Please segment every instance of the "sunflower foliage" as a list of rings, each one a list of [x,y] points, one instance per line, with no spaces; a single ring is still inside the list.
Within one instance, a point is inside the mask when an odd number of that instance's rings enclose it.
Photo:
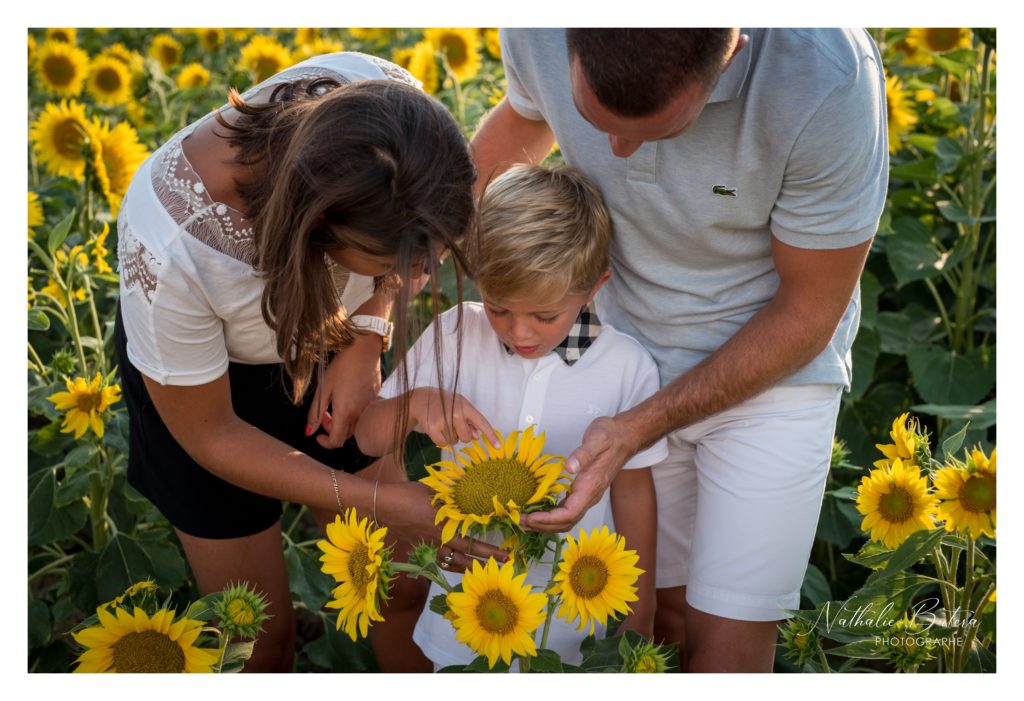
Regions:
[[[928,439],[916,419],[904,413],[893,420],[889,443],[876,445],[881,455],[857,488],[856,511],[863,517],[860,526],[869,539],[856,553],[843,553],[844,559],[869,571],[865,583],[844,600],[827,600],[812,609],[800,610],[783,626],[780,646],[785,656],[804,671],[846,671],[861,665],[901,672],[989,672],[995,670],[995,628],[996,448],[987,454],[979,447],[961,450],[967,428],[943,442],[940,458],[934,457]]]

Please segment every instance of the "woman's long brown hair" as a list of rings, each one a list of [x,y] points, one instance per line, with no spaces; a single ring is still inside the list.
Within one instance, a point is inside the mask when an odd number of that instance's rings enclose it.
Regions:
[[[217,116],[237,154],[235,162],[251,170],[252,178],[235,183],[253,223],[257,250],[255,269],[267,282],[262,299],[263,317],[276,334],[277,349],[292,384],[292,400],[299,404],[307,393],[315,368],[326,360],[325,354],[350,346],[355,332],[340,301],[326,257],[329,250],[348,247],[396,259],[394,270],[402,274],[429,272],[434,292],[433,316],[440,308],[437,251],[450,249],[457,267],[458,297],[461,302],[463,261],[458,245],[475,221],[472,187],[476,172],[458,124],[442,105],[415,88],[392,81],[366,81],[343,85],[329,79],[281,85],[264,104],[247,103],[234,91],[228,99],[240,116],[232,123]],[[395,293],[394,359],[403,359],[408,346],[408,285],[390,284]],[[408,419],[408,370],[401,362],[401,418],[394,435],[405,437]],[[436,334],[434,353],[441,387],[440,334]],[[400,459],[404,440],[398,440]]]

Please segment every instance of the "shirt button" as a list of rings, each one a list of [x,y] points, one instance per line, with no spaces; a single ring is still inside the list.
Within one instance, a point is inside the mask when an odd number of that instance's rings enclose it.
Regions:
[[[528,424],[532,424],[535,421],[534,416],[530,415],[526,415],[525,419]]]
[[[541,379],[541,375],[538,373],[539,374],[535,374],[532,379],[535,381],[539,381]]]

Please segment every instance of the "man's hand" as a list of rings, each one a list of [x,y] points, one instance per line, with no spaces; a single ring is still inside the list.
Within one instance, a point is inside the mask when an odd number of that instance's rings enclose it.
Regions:
[[[324,373],[323,384],[318,390],[308,413],[306,433],[312,436],[321,426],[328,434],[316,436],[317,443],[326,448],[340,448],[352,434],[359,417],[372,400],[376,398],[381,386],[380,358],[381,350],[381,337],[375,334],[357,334],[351,346],[337,353]]]
[[[551,511],[523,514],[521,522],[523,526],[533,530],[563,532],[572,528],[592,505],[598,502],[623,466],[639,449],[635,436],[630,435],[626,422],[616,418],[600,417],[590,424],[583,436],[582,443],[566,460],[566,467],[569,472],[577,474],[567,497],[561,504]]]

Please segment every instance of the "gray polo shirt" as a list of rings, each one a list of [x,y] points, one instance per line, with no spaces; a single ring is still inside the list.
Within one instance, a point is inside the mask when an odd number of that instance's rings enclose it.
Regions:
[[[597,297],[602,318],[641,341],[656,358],[664,385],[683,374],[723,344],[775,295],[779,281],[771,256],[771,235],[794,247],[813,249],[847,248],[873,237],[884,205],[888,174],[885,83],[880,57],[870,37],[862,30],[766,29],[743,30],[751,39],[721,77],[701,116],[686,133],[646,144],[626,160],[612,155],[607,137],[579,116],[572,101],[564,30],[539,30],[502,30],[501,41],[511,107],[527,118],[545,120],[552,129],[567,163],[585,172],[602,191],[613,217],[612,278]],[[850,349],[859,324],[859,286],[827,348],[806,366],[784,380],[781,384],[851,383]]]

